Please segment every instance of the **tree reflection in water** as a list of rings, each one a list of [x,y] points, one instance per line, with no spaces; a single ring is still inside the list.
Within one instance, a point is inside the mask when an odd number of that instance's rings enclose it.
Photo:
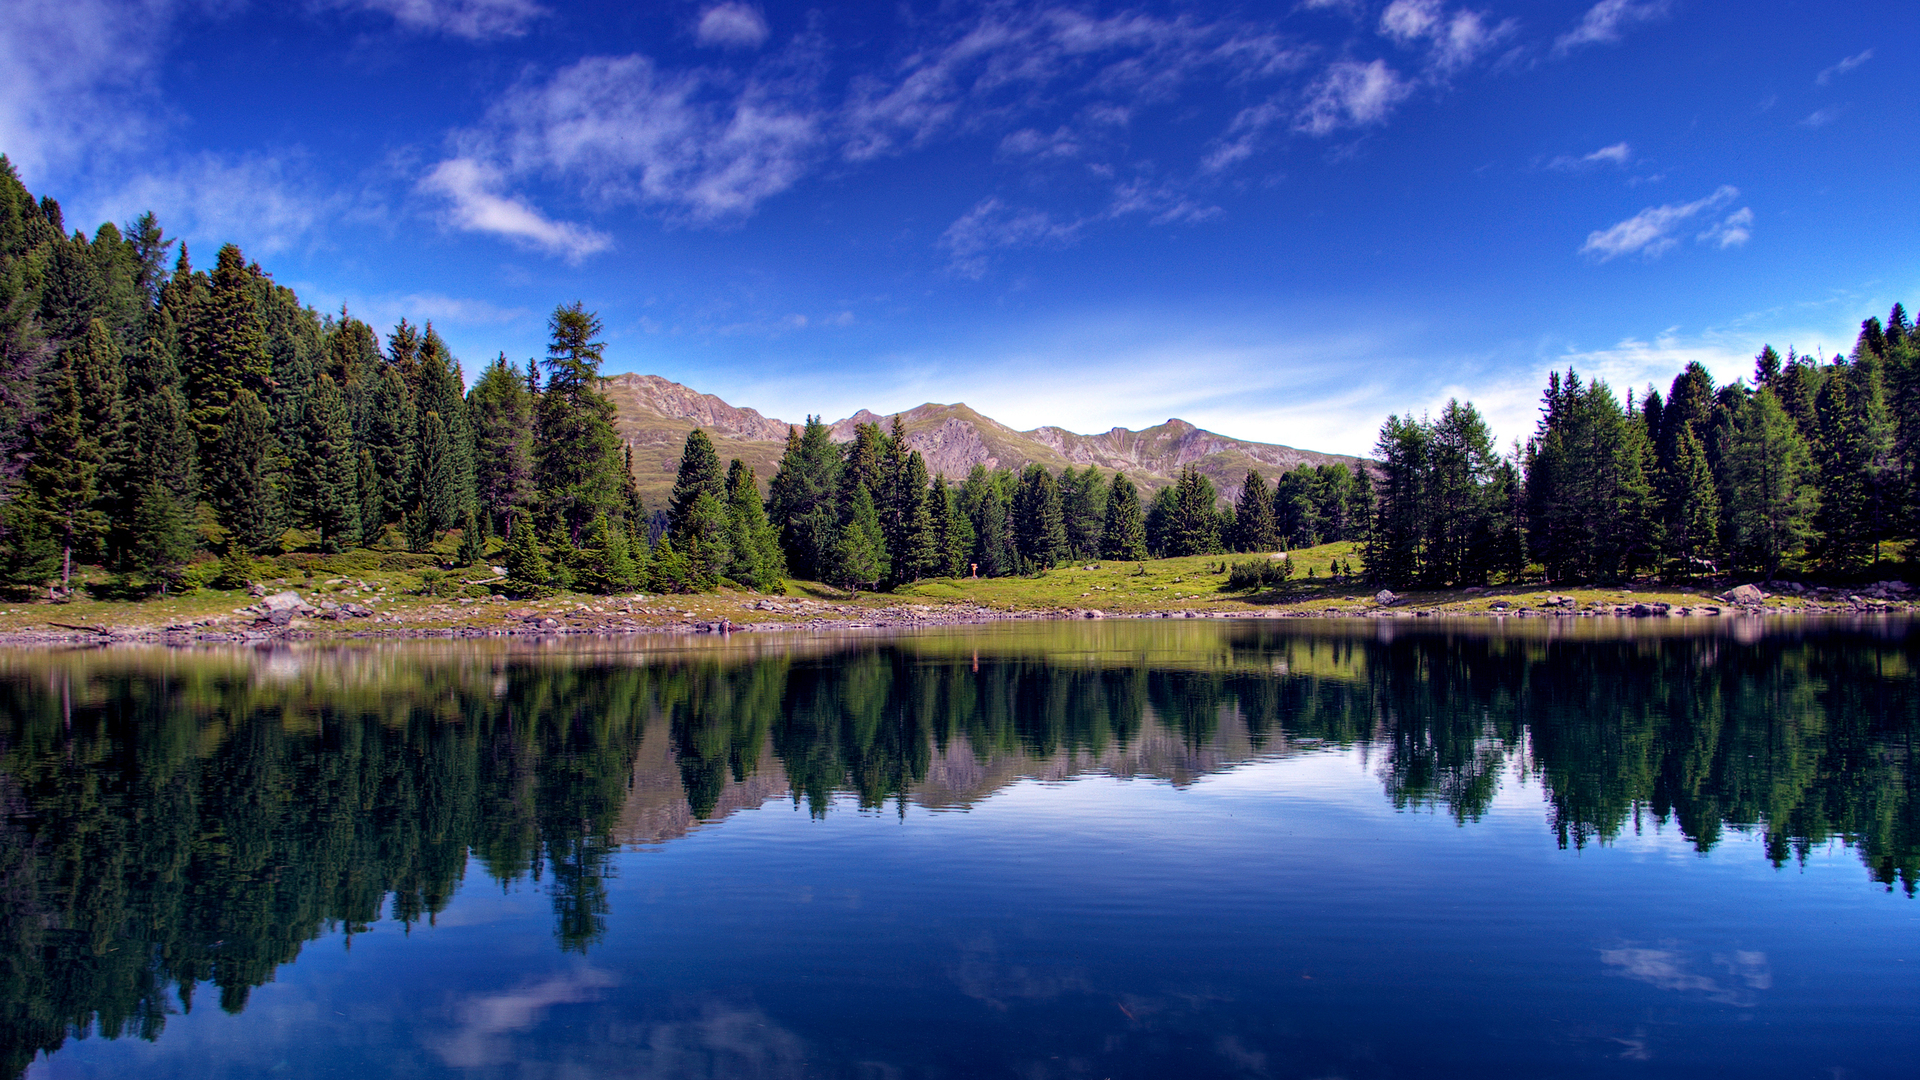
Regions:
[[[558,946],[585,952],[605,928],[610,857],[625,841],[669,839],[702,819],[780,792],[819,816],[845,797],[861,808],[971,801],[1018,777],[1097,771],[1185,780],[1247,759],[1329,747],[1367,747],[1393,805],[1442,808],[1464,824],[1484,814],[1509,769],[1537,776],[1560,845],[1600,844],[1649,818],[1674,824],[1703,852],[1729,829],[1760,831],[1776,864],[1838,839],[1856,847],[1873,881],[1914,894],[1920,862],[1914,743],[1920,724],[1913,638],[1904,622],[1792,627],[1472,627],[1337,623],[1067,624],[665,648],[658,645],[285,647],[269,650],[16,652],[0,658],[0,1070],[11,1076],[77,1031],[157,1037],[173,999],[188,1010],[205,982],[234,1013],[311,939],[388,918],[410,925],[440,913],[473,865],[497,882],[538,881],[551,893]]]

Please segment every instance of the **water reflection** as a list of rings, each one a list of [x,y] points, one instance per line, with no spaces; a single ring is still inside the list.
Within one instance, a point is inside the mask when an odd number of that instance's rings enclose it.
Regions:
[[[586,953],[607,928],[610,858],[625,845],[664,844],[730,812],[784,798],[818,816],[840,807],[965,809],[1022,776],[1054,780],[1094,771],[1184,783],[1244,761],[1338,747],[1366,749],[1391,803],[1478,820],[1513,769],[1536,776],[1546,796],[1549,833],[1560,846],[1599,843],[1652,821],[1671,822],[1702,852],[1733,830],[1758,830],[1777,864],[1839,839],[1855,847],[1873,882],[1914,895],[1920,863],[1914,743],[1920,724],[1913,637],[1904,624],[1522,628],[1243,623],[1002,626],[969,631],[685,645],[282,647],[272,651],[91,650],[0,655],[0,1072],[11,1076],[77,1031],[153,1037],[207,985],[230,1013],[320,934],[434,920],[472,869],[497,883],[536,882],[550,895],[557,946]],[[502,1038],[554,1004],[592,1000],[608,976],[588,967],[469,1005],[436,1051],[450,1066],[483,1063]],[[1664,988],[1694,988],[1738,1004],[1771,979],[1765,953],[1683,956],[1656,943],[1625,943],[1601,956],[1610,973]],[[969,994],[989,1003],[1039,992],[990,957],[955,972]],[[707,1054],[755,1022],[731,1013],[694,1019],[678,1043]],[[776,1040],[739,1051],[768,1061],[794,1050]]]

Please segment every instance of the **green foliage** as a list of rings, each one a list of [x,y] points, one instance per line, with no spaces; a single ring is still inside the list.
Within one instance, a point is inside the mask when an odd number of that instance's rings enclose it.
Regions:
[[[802,430],[789,429],[787,445],[778,468],[769,485],[768,513],[792,572],[803,579],[821,580],[830,574],[838,532],[838,494],[841,466],[840,456],[830,437],[830,429],[816,416],[809,416]]]
[[[1116,472],[1108,488],[1101,540],[1101,555],[1106,558],[1140,560],[1147,558],[1147,534],[1145,517],[1142,511],[1137,487],[1123,474]]]
[[[1211,481],[1191,465],[1184,469],[1172,489],[1173,495],[1167,511],[1163,549],[1164,555],[1177,556],[1219,553],[1222,549],[1217,495]]]
[[[299,462],[294,474],[294,487],[303,525],[319,532],[322,549],[333,553],[360,542],[360,486],[351,421],[345,396],[330,376],[321,373],[316,388],[306,401]]]
[[[1022,568],[1029,572],[1051,568],[1068,555],[1069,551],[1058,487],[1053,476],[1042,466],[1030,463],[1023,471],[1014,495],[1012,510],[1013,536],[1016,554]]]
[[[703,430],[695,427],[686,440],[669,506],[669,531],[683,548],[688,548],[696,530],[708,525],[694,505],[703,494],[723,503],[727,495],[726,479],[711,441]]]
[[[1293,575],[1293,564],[1290,558],[1278,558],[1233,563],[1230,570],[1226,590],[1233,591],[1256,589],[1282,589],[1288,585]]]
[[[772,593],[783,591],[785,560],[780,548],[778,534],[766,514],[758,491],[755,473],[736,458],[730,465],[727,481],[728,545],[732,560],[726,576],[758,591]]]
[[[526,597],[543,595],[550,590],[553,575],[551,567],[542,550],[531,514],[524,508],[517,508],[511,518],[507,543],[502,558],[507,571],[506,588],[511,594]]]
[[[627,538],[623,531],[613,525],[604,512],[595,517],[583,534],[580,550],[580,567],[574,576],[574,585],[584,591],[606,594],[631,590],[635,584],[635,571]]]
[[[612,424],[614,406],[596,387],[605,343],[594,340],[603,328],[599,319],[577,302],[557,307],[549,320],[551,336],[546,363],[547,383],[536,404],[535,471],[538,499],[543,511],[574,537],[599,513],[618,514],[623,508],[623,454]]]
[[[472,429],[476,496],[493,529],[504,533],[513,508],[529,505],[533,496],[533,399],[522,380],[501,354],[483,373],[468,396],[467,407]]]
[[[1231,545],[1234,551],[1251,552],[1271,552],[1279,546],[1279,536],[1273,511],[1273,497],[1263,476],[1257,470],[1249,469],[1243,481],[1241,493],[1235,505],[1235,527]]]
[[[671,535],[663,536],[652,552],[649,579],[650,587],[656,592],[668,594],[687,593],[703,587],[691,563],[673,544]]]
[[[468,567],[482,564],[485,557],[486,537],[480,518],[473,507],[469,507],[463,515],[461,523],[461,539],[456,552],[455,561],[459,566]]]
[[[242,548],[236,545],[230,545],[208,582],[214,588],[230,590],[244,589],[254,582],[256,575],[256,561]]]
[[[838,583],[856,590],[862,587],[874,588],[889,572],[887,551],[877,512],[865,484],[856,485],[847,517],[841,528],[836,550],[836,579]]]
[[[1813,534],[1813,519],[1818,507],[1817,475],[1808,447],[1770,389],[1762,389],[1745,397],[1723,450],[1724,472],[1722,502],[1727,514],[1727,544],[1740,565],[1772,577],[1792,552],[1803,546]]]

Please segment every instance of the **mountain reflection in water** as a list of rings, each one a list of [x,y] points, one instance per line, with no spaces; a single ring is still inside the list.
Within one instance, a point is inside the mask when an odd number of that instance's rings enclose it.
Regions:
[[[432,922],[473,869],[502,884],[539,880],[550,896],[557,945],[585,952],[607,929],[609,860],[625,846],[669,844],[708,821],[784,798],[814,814],[967,808],[1020,778],[1061,779],[1085,773],[1154,777],[1179,785],[1245,762],[1336,748],[1364,748],[1390,802],[1476,821],[1516,768],[1536,778],[1547,800],[1542,844],[1600,844],[1649,820],[1671,822],[1701,852],[1732,830],[1760,832],[1768,858],[1784,864],[1837,839],[1855,848],[1871,881],[1915,894],[1920,846],[1913,749],[1920,722],[1914,639],[1905,623],[1525,626],[1511,628],[1339,623],[1026,624],[906,635],[556,645],[280,646],[270,650],[111,649],[0,654],[0,1074],[11,1076],[76,1032],[152,1037],[208,983],[231,1013],[315,937],[380,921]],[[1619,949],[1604,962],[1626,971],[1653,970],[1644,950]]]

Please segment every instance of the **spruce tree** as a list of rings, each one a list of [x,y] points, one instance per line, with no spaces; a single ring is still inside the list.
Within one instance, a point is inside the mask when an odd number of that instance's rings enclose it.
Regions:
[[[732,562],[729,577],[758,591],[771,593],[781,591],[786,568],[777,533],[766,514],[758,491],[755,473],[737,458],[730,465],[727,483],[729,529],[728,534]]]
[[[377,536],[386,526],[398,522],[410,507],[408,485],[414,474],[414,455],[418,424],[413,400],[399,371],[384,364],[371,380],[366,392],[367,425],[366,448],[373,460],[372,488],[363,488],[362,530],[370,536]]]
[[[930,486],[924,459],[917,450],[909,453],[903,472],[896,485],[896,499],[904,508],[903,529],[893,568],[893,577],[899,581],[911,581],[939,574],[944,564],[938,522],[939,511],[934,501],[937,496]]]
[[[975,540],[972,523],[960,502],[961,494],[959,490],[949,486],[943,474],[936,478],[930,502],[936,508],[940,556],[938,576],[967,577]]]
[[[605,343],[595,340],[603,328],[599,318],[578,302],[557,307],[548,321],[551,334],[546,363],[547,378],[536,404],[535,472],[539,504],[574,537],[599,512],[619,512],[623,487],[620,475],[622,458],[619,438],[613,429],[614,405],[597,387]]]
[[[360,541],[360,481],[352,437],[352,425],[344,394],[330,376],[323,373],[306,401],[300,455],[293,480],[303,524],[318,531],[322,550],[340,551]]]
[[[1389,416],[1378,437],[1374,451],[1383,477],[1378,488],[1374,516],[1363,558],[1366,575],[1379,584],[1408,585],[1416,581],[1424,564],[1424,544],[1429,532],[1426,519],[1429,505],[1426,488],[1430,473],[1427,463],[1431,451],[1429,426],[1409,416]]]
[[[778,533],[790,572],[804,580],[823,580],[831,573],[839,520],[837,500],[841,462],[838,450],[831,441],[831,430],[816,416],[808,416],[803,430],[789,429],[787,446],[769,486],[768,514]]]
[[[1123,474],[1116,472],[1108,488],[1104,526],[1101,539],[1101,552],[1104,558],[1139,561],[1147,558],[1146,528],[1137,487]]]
[[[1013,498],[1012,517],[1014,546],[1022,569],[1027,572],[1050,569],[1069,553],[1058,487],[1054,477],[1041,465],[1032,462],[1023,470]]]
[[[1741,565],[1770,577],[1814,535],[1813,519],[1818,507],[1814,462],[1806,444],[1771,390],[1763,389],[1747,396],[1738,411],[1723,456],[1725,471],[1722,497],[1728,528],[1724,540]]]
[[[1719,549],[1720,500],[1704,450],[1689,424],[1676,433],[1672,466],[1663,474],[1663,498],[1667,548],[1675,572],[1684,578],[1695,577]]]
[[[865,484],[857,484],[851,498],[848,515],[842,525],[836,549],[837,561],[837,577],[841,584],[856,591],[862,587],[874,588],[888,575],[889,569],[884,537],[876,508]]]
[[[1217,496],[1212,482],[1192,466],[1186,466],[1175,484],[1168,531],[1166,555],[1179,556],[1217,553],[1222,549],[1217,508]]]
[[[237,389],[224,415],[224,422],[208,463],[211,500],[218,522],[228,534],[230,546],[248,552],[262,552],[277,540],[284,527],[279,486],[279,452],[270,429],[271,417],[266,407],[250,389]]]
[[[44,531],[61,550],[60,575],[63,590],[70,583],[75,551],[87,549],[103,535],[108,521],[95,505],[102,462],[100,443],[85,430],[80,383],[76,367],[76,349],[63,352],[54,372],[49,397],[23,478],[34,511],[40,515]]]
[[[184,346],[183,364],[191,415],[204,452],[211,451],[225,432],[227,411],[242,391],[257,395],[265,389],[271,370],[264,325],[261,319],[252,276],[238,247],[228,244],[220,248],[204,304],[194,304],[193,318],[181,327]],[[182,264],[187,256],[182,246]]]
[[[706,495],[723,502],[727,493],[726,478],[711,440],[702,429],[694,428],[686,439],[669,505],[670,531],[682,549],[686,550],[697,520],[692,508],[701,495]]]
[[[418,528],[431,539],[436,539],[457,524],[460,511],[459,457],[449,430],[438,412],[429,410],[421,413],[418,439],[413,457],[413,473],[409,487],[409,514],[414,515]]]
[[[586,591],[605,594],[624,591],[633,587],[634,571],[627,539],[603,511],[591,521],[583,534],[581,548],[581,568],[575,579],[575,586]]]
[[[1270,552],[1278,547],[1278,537],[1274,522],[1272,495],[1261,473],[1250,468],[1243,481],[1242,490],[1235,509],[1235,533],[1233,549],[1242,552]]]
[[[507,570],[507,586],[514,594],[525,597],[542,595],[548,591],[553,572],[542,550],[530,512],[524,506],[514,510],[510,528],[510,537],[501,558]]]
[[[485,552],[485,533],[479,516],[474,508],[470,507],[462,514],[461,527],[461,540],[456,552],[456,563],[464,567],[479,565],[483,561]]]
[[[533,399],[528,393],[524,381],[501,354],[485,371],[469,393],[467,406],[473,433],[476,497],[496,530],[504,534],[514,506],[528,505],[533,493]]]

